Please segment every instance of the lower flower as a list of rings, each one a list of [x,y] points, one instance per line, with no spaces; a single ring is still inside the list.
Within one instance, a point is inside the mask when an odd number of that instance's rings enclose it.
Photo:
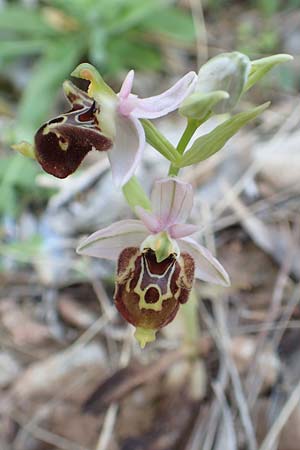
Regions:
[[[110,259],[118,261],[114,299],[117,308],[123,317],[136,328],[135,337],[143,348],[147,342],[154,341],[156,332],[174,319],[180,305],[187,301],[195,278],[227,287],[230,283],[228,275],[220,263],[208,251],[189,236],[197,230],[194,225],[184,223],[192,208],[193,198],[192,186],[176,178],[166,178],[155,182],[151,197],[152,211],[147,211],[140,207],[136,207],[136,212],[141,220],[125,220],[117,222],[101,230],[97,231],[82,241],[77,249],[78,253],[96,257]]]
[[[116,286],[114,298],[116,307],[124,318],[137,328],[135,335],[142,348],[149,342],[153,341],[157,330],[163,327],[173,320],[181,304],[187,301],[193,284],[194,276],[194,262],[191,256],[186,253],[180,255],[172,254],[162,261],[158,263],[155,253],[152,249],[141,250],[135,247],[127,247],[119,255],[116,282]]]

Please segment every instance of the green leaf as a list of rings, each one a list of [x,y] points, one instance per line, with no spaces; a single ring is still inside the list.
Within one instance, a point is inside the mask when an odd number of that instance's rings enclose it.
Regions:
[[[245,92],[251,88],[255,84],[263,77],[274,67],[279,64],[291,61],[294,58],[290,55],[286,54],[278,54],[272,56],[255,60],[251,62],[251,68],[249,76],[244,91]]]
[[[55,43],[49,48],[47,52],[37,63],[32,76],[24,92],[20,102],[17,116],[16,141],[23,140],[32,141],[33,134],[37,127],[41,125],[48,115],[53,106],[56,95],[62,83],[69,75],[78,61],[83,50],[83,43],[73,37],[72,39],[55,41]]]
[[[144,128],[145,133],[147,142],[167,159],[174,164],[178,163],[178,152],[168,140],[159,131],[153,124],[153,123],[146,119],[141,119],[141,122]]]
[[[90,11],[93,11],[94,5],[98,3],[102,4],[104,0],[98,1],[100,0],[49,0],[45,3],[52,8],[56,8],[68,16],[74,18],[83,24],[85,22]]]
[[[46,21],[38,9],[25,8],[20,5],[16,6],[6,6],[1,9],[0,16],[0,31],[10,31],[16,34],[28,34],[31,39],[36,35],[43,36],[47,36],[52,35],[57,33]]]
[[[117,14],[112,18],[111,22],[107,24],[107,31],[111,33],[116,32],[119,34],[139,24],[150,15],[156,12],[160,14],[163,8],[167,8],[171,2],[171,0],[145,0],[141,1],[133,0],[128,0],[124,2],[125,8],[120,8]]]
[[[234,135],[245,125],[254,119],[264,111],[270,104],[269,102],[251,110],[237,114],[224,122],[209,133],[202,136],[195,141],[191,147],[183,156],[179,167],[183,167],[195,164],[208,158],[220,150],[230,138]]]
[[[278,0],[259,0],[257,1],[258,5],[257,5],[261,10],[262,12],[268,16],[271,16],[276,13],[277,10],[278,12],[280,5],[280,1]]]
[[[146,43],[136,40],[131,42],[126,35],[121,38],[112,38],[108,41],[107,50],[108,59],[106,62],[106,72],[110,74],[115,74],[125,69],[133,68],[139,70],[158,70],[161,68],[162,64],[161,58],[158,49]]]
[[[158,33],[169,37],[185,43],[192,43],[195,39],[195,28],[193,22],[192,16],[181,9],[172,7],[159,12],[159,14],[153,14],[142,22],[141,25],[142,30],[145,31],[150,32],[154,34]]]
[[[0,45],[0,58],[6,59],[9,58],[13,58],[26,55],[33,55],[38,54],[42,52],[46,49],[50,42],[46,40],[37,39],[35,40],[20,40],[2,41]]]
[[[188,118],[196,119],[201,121],[208,116],[214,106],[220,101],[229,98],[229,94],[224,91],[212,91],[214,92],[206,93],[197,92],[187,97],[181,105],[179,109],[179,113]]]
[[[17,213],[19,205],[16,189],[18,189],[23,192],[27,190],[32,192],[35,186],[35,179],[36,175],[39,171],[38,166],[27,159],[20,155],[13,155],[10,157],[5,158],[1,161],[0,170],[0,214],[4,213],[14,217]]]

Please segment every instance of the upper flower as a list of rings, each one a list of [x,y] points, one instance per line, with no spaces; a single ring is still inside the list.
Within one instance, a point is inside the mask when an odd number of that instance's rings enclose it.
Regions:
[[[197,81],[197,75],[191,71],[182,78],[170,89],[159,95],[147,98],[141,98],[131,93],[135,71],[130,71],[123,82],[120,92],[116,94],[104,81],[94,67],[89,64],[81,64],[74,71],[72,75],[89,81],[88,93],[84,92],[69,82],[64,82],[64,91],[72,107],[70,111],[59,116],[42,125],[35,135],[35,156],[42,166],[44,170],[60,178],[64,178],[75,171],[85,156],[90,150],[107,151],[111,165],[113,177],[117,185],[124,185],[132,176],[141,157],[145,144],[145,135],[143,127],[138,119],[143,118],[153,119],[163,116],[176,109],[189,94]],[[26,144],[22,143],[14,147],[24,152]]]
[[[189,237],[197,228],[193,225],[184,223],[191,210],[193,201],[193,194],[191,185],[175,178],[167,178],[156,181],[151,198],[152,212],[137,206],[136,211],[141,220],[122,220],[94,233],[82,241],[77,249],[78,253],[96,257],[118,260],[118,265],[115,296],[115,302],[118,309],[129,322],[136,326],[138,331],[136,337],[143,344],[154,339],[156,331],[175,317],[180,303],[186,302],[193,283],[194,276],[205,281],[226,286],[230,284],[228,275],[220,263],[212,256],[208,250]]]

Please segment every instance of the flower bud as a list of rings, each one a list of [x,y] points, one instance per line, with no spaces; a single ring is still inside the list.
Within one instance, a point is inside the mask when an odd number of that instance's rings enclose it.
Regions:
[[[126,320],[137,328],[135,336],[143,348],[147,342],[154,341],[156,331],[171,322],[175,317],[180,305],[187,302],[194,278],[194,260],[189,254],[183,253],[177,258],[175,254],[171,254],[161,262],[157,261],[154,251],[150,249],[141,252],[139,248],[129,247],[122,251],[119,257],[116,280],[116,286],[114,298],[117,309]]]
[[[238,52],[233,52],[231,53],[223,53],[211,59],[200,68],[198,75],[198,81],[195,92],[208,93],[215,91],[224,91],[228,93],[230,97],[219,102],[213,108],[214,113],[222,113],[230,111],[237,103],[247,82],[251,66],[251,62],[247,56]]]
[[[228,93],[224,91],[215,91],[207,93],[196,92],[185,99],[185,101],[180,105],[179,111],[181,114],[189,119],[196,119],[197,121],[204,122],[210,115],[215,105],[225,99],[227,99],[230,97]]]

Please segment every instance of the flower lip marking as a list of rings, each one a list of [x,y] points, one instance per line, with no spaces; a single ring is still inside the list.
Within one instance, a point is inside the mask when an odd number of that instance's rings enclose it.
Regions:
[[[116,283],[116,288],[114,297],[116,306],[125,319],[137,327],[141,327],[147,329],[158,329],[164,326],[172,320],[175,316],[179,307],[179,304],[187,301],[189,292],[192,287],[194,275],[194,263],[192,258],[186,254],[181,255],[178,259],[173,255],[158,264],[154,252],[150,249],[142,253],[138,248],[131,247],[126,249],[119,255]]]
[[[76,87],[70,83],[66,84],[66,95],[69,101],[73,101],[72,105],[72,109],[68,112],[51,120],[40,127],[35,136],[35,154],[37,159],[45,171],[59,178],[64,178],[76,170],[87,153],[94,149],[100,151],[107,150],[112,147],[112,141],[105,136],[101,131],[98,118],[100,114],[100,109],[99,105]]]
[[[176,265],[175,267],[176,257],[171,255],[161,263],[157,263],[156,255],[151,249],[142,254],[139,278],[133,291],[139,296],[139,308],[150,309],[156,311],[161,311],[163,302],[167,300],[171,300],[173,298],[177,299],[179,292],[173,293],[171,289],[171,281],[175,271]],[[151,289],[155,291],[155,297],[151,297],[149,290]],[[126,288],[129,293],[130,290],[130,286],[127,282]],[[151,300],[146,302],[146,295]],[[156,301],[153,300],[157,297]]]

